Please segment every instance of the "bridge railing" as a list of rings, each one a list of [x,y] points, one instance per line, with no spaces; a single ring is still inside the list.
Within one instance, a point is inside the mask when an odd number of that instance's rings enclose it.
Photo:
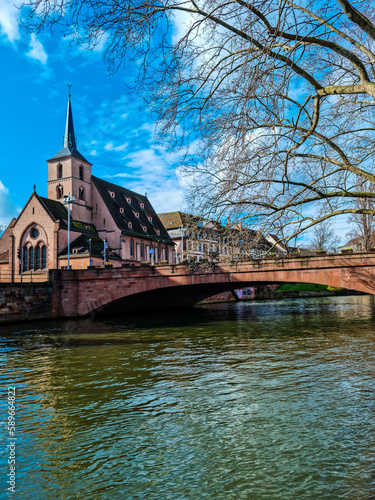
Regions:
[[[0,272],[0,284],[13,283],[43,283],[49,281],[49,275],[48,271],[39,272],[37,271],[31,271],[26,273],[20,274],[14,274],[7,272]]]

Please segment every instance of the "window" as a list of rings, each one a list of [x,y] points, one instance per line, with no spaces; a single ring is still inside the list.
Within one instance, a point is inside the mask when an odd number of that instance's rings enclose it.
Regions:
[[[79,178],[80,180],[84,180],[83,173],[83,167],[82,164],[79,168]]]
[[[152,222],[152,217],[151,216],[147,216],[149,221]]]
[[[140,257],[143,258],[144,256],[144,243],[141,243],[140,246]]]
[[[121,213],[123,214],[124,212],[124,210],[121,206],[119,210],[120,212]]]
[[[139,218],[139,213],[137,212],[133,212],[136,218]]]
[[[113,198],[115,198],[115,193],[113,191],[109,191],[110,196]]]
[[[30,270],[34,270],[35,269],[34,254],[34,248],[32,247],[30,247],[29,254],[29,268]]]
[[[46,250],[46,246],[43,246],[42,249],[42,254],[41,269],[45,269],[47,267],[46,264],[46,258],[47,254]]]
[[[157,257],[160,262],[160,246],[158,246],[157,249]]]
[[[81,187],[79,189],[79,200],[83,200],[85,199],[84,196],[84,189],[85,188]]]
[[[133,256],[134,254],[134,241],[132,240],[130,240],[130,256]]]
[[[24,264],[23,269],[24,271],[28,271],[29,265],[29,251],[27,247],[24,247]]]
[[[159,235],[160,235],[160,230],[156,230],[156,234]]]
[[[35,214],[35,209],[33,206],[32,210],[32,214]]]
[[[59,199],[63,197],[63,188],[62,186],[58,186],[56,189],[56,195],[57,199]]]
[[[141,202],[140,205],[141,208],[144,209],[144,203]]]
[[[126,200],[128,204],[131,204],[131,198],[125,197]]]
[[[146,226],[142,226],[143,231],[146,232],[147,232],[147,227]]]
[[[62,178],[63,176],[63,167],[60,163],[58,166],[58,169],[57,178]]]
[[[132,228],[132,222],[129,221],[128,223],[128,227],[131,228]]]
[[[41,250],[40,246],[37,246],[36,251],[36,264],[35,269],[40,269],[41,267]]]
[[[34,239],[38,237],[39,236],[39,232],[37,228],[35,226],[30,232],[30,236]]]

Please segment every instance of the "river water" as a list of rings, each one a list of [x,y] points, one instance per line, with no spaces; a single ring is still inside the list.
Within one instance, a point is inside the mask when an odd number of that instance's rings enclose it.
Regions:
[[[6,498],[7,465],[6,388],[16,386],[16,499],[44,499],[195,499],[339,499],[358,500],[375,499],[375,300],[368,296],[349,296],[213,305],[186,316],[154,317],[29,323],[0,327],[0,368],[2,395],[0,498]]]

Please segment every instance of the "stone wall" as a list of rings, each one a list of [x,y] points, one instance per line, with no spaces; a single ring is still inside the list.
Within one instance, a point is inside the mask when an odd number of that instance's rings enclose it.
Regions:
[[[44,318],[51,318],[52,314],[52,285],[48,283],[42,284],[28,284],[0,284],[0,323],[7,322],[30,320]]]

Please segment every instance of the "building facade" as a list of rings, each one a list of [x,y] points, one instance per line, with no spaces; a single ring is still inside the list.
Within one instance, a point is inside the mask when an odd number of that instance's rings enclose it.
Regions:
[[[69,264],[71,269],[84,269],[91,265],[101,267],[105,264],[115,267],[145,263],[156,264],[162,262],[173,263],[175,257],[174,244],[150,203],[147,197],[92,175],[92,165],[77,149],[73,121],[72,106],[69,97],[63,148],[48,161],[48,198],[39,196],[35,189],[17,219],[13,220],[0,238],[0,276],[7,276],[11,279],[20,274],[26,279],[28,274],[44,273],[50,269],[66,268],[68,264],[68,226],[70,226]],[[68,214],[70,210],[70,216],[68,225]]]
[[[224,260],[240,259],[248,257],[257,257],[263,255],[271,248],[271,244],[265,239],[261,232],[252,230],[240,224],[231,224],[229,220],[227,224],[223,225],[215,221],[207,220],[179,211],[158,214],[160,219],[169,235],[176,245],[176,261],[179,262],[185,260],[189,261],[194,260],[198,262],[203,259]]]

